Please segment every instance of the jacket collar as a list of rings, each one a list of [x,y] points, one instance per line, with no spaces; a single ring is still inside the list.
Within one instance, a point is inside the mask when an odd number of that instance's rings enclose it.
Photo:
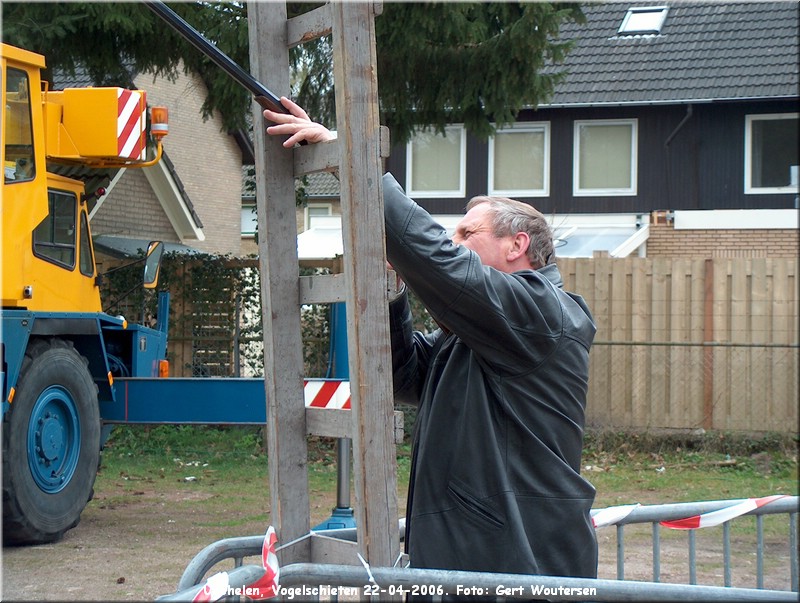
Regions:
[[[557,266],[555,263],[551,263],[535,271],[543,276],[550,282],[555,286],[559,288],[563,288],[563,281]]]

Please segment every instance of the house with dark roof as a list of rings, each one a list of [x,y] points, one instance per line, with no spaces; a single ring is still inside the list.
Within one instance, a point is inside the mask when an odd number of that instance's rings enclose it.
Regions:
[[[326,172],[311,173],[297,183],[298,188],[302,188],[303,203],[297,207],[296,215],[297,233],[306,233],[304,237],[298,239],[303,251],[317,248],[315,253],[320,254],[316,259],[326,259],[341,255],[341,215],[338,180],[330,173]],[[255,178],[253,165],[243,167],[242,178],[241,233],[242,237],[241,256],[258,255]],[[332,249],[329,242],[333,244]]]
[[[549,102],[523,110],[513,126],[498,130],[488,141],[476,140],[460,124],[449,125],[445,136],[421,132],[407,146],[394,148],[386,166],[413,197],[447,226],[463,213],[467,199],[483,193],[513,197],[532,204],[552,218],[561,256],[590,257],[598,252],[612,255],[796,256],[798,252],[798,6],[796,2],[632,2],[593,2],[582,5],[587,23],[564,25],[560,36],[576,43],[560,67],[568,73]]]

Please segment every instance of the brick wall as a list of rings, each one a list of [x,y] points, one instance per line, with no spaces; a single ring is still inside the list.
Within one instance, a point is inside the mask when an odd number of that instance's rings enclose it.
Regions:
[[[138,169],[127,169],[92,218],[92,234],[97,235],[103,234],[135,238],[146,238],[168,242],[180,242],[179,238],[166,215],[142,170]]]
[[[647,257],[654,257],[755,258],[763,257],[780,258],[796,258],[800,253],[800,238],[796,229],[767,229],[675,230],[672,223],[650,223],[650,234],[647,243]]]

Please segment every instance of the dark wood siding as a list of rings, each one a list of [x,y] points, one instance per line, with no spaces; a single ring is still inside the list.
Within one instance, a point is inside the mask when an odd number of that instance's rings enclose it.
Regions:
[[[768,209],[796,208],[797,193],[757,195],[744,194],[744,139],[746,114],[797,113],[796,101],[742,102],[721,102],[687,104],[620,107],[593,107],[524,111],[519,121],[549,121],[551,125],[551,181],[549,198],[520,198],[547,213],[649,213],[655,210]],[[577,119],[638,119],[638,180],[636,196],[575,197],[572,193],[573,154],[573,126]],[[420,199],[420,204],[433,213],[462,213],[466,201],[474,195],[485,194],[488,187],[488,145],[468,135],[467,158],[467,195],[458,199]],[[394,148],[386,167],[405,186],[405,147]]]

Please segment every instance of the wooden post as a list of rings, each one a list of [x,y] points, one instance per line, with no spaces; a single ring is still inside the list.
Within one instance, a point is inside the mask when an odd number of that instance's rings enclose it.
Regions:
[[[346,307],[352,404],[354,473],[357,531],[360,552],[373,566],[392,566],[399,551],[399,535],[396,494],[396,452],[394,444],[392,376],[389,341],[382,183],[381,137],[379,119],[373,3],[337,2],[331,4],[338,139],[340,147],[340,178],[344,256],[344,273],[347,283]]]
[[[264,340],[264,369],[267,406],[267,421],[271,517],[281,542],[286,543],[310,533],[309,503],[301,330],[298,302],[298,280],[299,276],[296,235],[294,171],[293,154],[283,148],[280,140],[267,136],[261,108],[254,105],[254,129],[259,249]],[[288,94],[290,86],[285,3],[250,2],[248,6],[251,70],[255,78],[268,84],[278,94]],[[283,564],[294,560],[281,558]]]
[[[358,563],[352,543],[310,536],[306,435],[310,426],[318,433],[352,437],[353,448],[358,550],[372,566],[392,566],[399,552],[399,528],[397,510],[395,430],[388,318],[382,187],[382,158],[387,153],[388,139],[379,126],[374,20],[376,3],[334,2],[287,21],[285,3],[249,3],[248,17],[252,74],[279,95],[289,93],[288,47],[331,31],[333,46],[338,141],[299,147],[288,153],[279,140],[267,138],[260,108],[254,110],[258,226],[265,346],[265,364],[272,521],[285,548],[280,555],[280,563],[323,561]],[[323,287],[333,298],[343,289],[347,312],[351,409],[347,430],[333,416],[309,416],[304,406],[299,301],[306,289],[298,273],[293,179],[311,172],[335,169],[338,165],[340,174],[344,252],[343,267],[345,287],[337,287],[330,277]]]

